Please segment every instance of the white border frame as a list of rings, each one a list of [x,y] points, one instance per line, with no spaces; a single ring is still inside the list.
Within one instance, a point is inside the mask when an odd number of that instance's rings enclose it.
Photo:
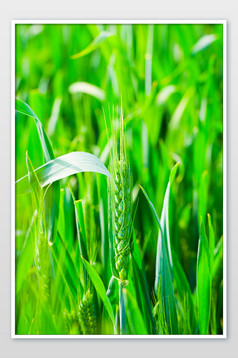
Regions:
[[[11,23],[11,338],[16,339],[106,339],[162,339],[164,340],[171,339],[227,339],[227,20],[212,20],[12,20]],[[19,24],[219,24],[223,25],[223,335],[134,335],[57,335],[16,335],[15,332],[15,25]]]

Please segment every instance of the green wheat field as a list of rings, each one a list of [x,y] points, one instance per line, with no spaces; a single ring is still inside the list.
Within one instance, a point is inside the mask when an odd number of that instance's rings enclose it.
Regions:
[[[15,171],[16,175],[15,216],[15,335],[223,335],[223,24],[15,24]]]

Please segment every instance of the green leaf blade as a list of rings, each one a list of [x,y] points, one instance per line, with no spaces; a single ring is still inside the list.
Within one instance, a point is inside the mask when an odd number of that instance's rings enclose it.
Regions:
[[[57,232],[57,224],[59,213],[60,187],[60,183],[56,181],[47,191],[45,197],[45,214],[47,237],[49,242],[54,242]],[[53,150],[48,137],[39,119],[27,103],[16,98],[15,107],[16,105],[16,111],[21,113],[27,116],[34,118],[43,151],[45,162],[55,159],[54,155]],[[28,184],[26,180],[23,180],[23,191],[27,191]],[[21,192],[21,188],[16,188],[16,193]],[[36,174],[38,178],[38,173],[36,173]]]
[[[166,191],[161,218],[160,221],[154,207],[148,196],[144,190],[142,190],[146,197],[154,215],[159,227],[159,232],[157,246],[156,262],[155,277],[155,292],[157,296],[162,302],[164,306],[165,310],[166,321],[168,326],[169,332],[172,334],[178,334],[178,321],[177,314],[176,305],[173,286],[172,273],[172,258],[171,254],[169,234],[168,217],[168,208],[170,185],[169,181]]]
[[[124,295],[126,311],[126,314],[129,320],[133,330],[133,334],[145,335],[149,333],[148,332],[141,312],[138,305],[137,301],[129,291],[125,288],[124,289]]]
[[[200,334],[208,334],[208,328],[210,315],[211,295],[211,280],[209,258],[209,252],[208,243],[205,231],[205,227],[201,218],[200,224],[199,243],[198,249],[197,266],[197,288],[198,310],[198,316],[199,320]]]
[[[82,172],[93,172],[103,174],[109,176],[110,174],[107,169],[101,161],[95,156],[89,153],[83,152],[71,152],[50,161],[35,170],[40,183],[42,188],[50,184],[74,174]],[[17,187],[16,188],[18,194],[22,194],[26,192],[28,188],[27,181],[27,175],[16,182]]]
[[[78,94],[82,93],[87,94],[98,99],[98,100],[103,101],[105,100],[105,91],[102,89],[92,84],[84,82],[75,82],[69,86],[69,92],[72,94]]]
[[[103,31],[99,33],[99,34],[85,49],[80,52],[76,54],[71,56],[71,59],[77,59],[86,55],[87,55],[95,50],[108,38],[112,36],[113,36],[113,34],[107,31]]]
[[[192,56],[193,56],[198,53],[206,49],[213,43],[217,40],[217,36],[214,34],[208,34],[210,35],[206,35],[200,38],[193,47],[192,50]]]

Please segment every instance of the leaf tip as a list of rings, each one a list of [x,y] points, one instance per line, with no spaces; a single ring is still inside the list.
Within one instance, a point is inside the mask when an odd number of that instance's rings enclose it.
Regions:
[[[180,164],[180,162],[177,162],[172,169],[170,173],[170,175],[169,180],[171,184],[172,184],[175,178],[177,171],[178,167]]]

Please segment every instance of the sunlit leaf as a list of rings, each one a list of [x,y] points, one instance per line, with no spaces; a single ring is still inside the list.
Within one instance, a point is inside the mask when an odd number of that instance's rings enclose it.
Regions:
[[[90,53],[99,47],[105,40],[113,35],[112,33],[105,31],[103,31],[99,33],[99,34],[85,49],[80,52],[76,54],[71,56],[72,59],[76,59],[86,55]]]
[[[104,101],[105,97],[105,91],[100,88],[96,86],[89,83],[83,82],[78,82],[71,84],[69,87],[69,91],[71,94],[84,93],[94,97],[100,100],[100,101]]]
[[[102,162],[95,156],[89,153],[81,152],[72,152],[59,157],[55,159],[48,162],[35,170],[37,176],[41,187],[43,187],[56,181],[67,177],[74,174],[82,172],[94,172],[103,174],[107,176],[110,175],[108,171]],[[28,191],[27,175],[16,182],[16,188],[17,194],[21,194]]]
[[[205,50],[207,48],[213,43],[217,40],[217,36],[214,34],[208,34],[210,35],[206,35],[200,38],[194,46],[193,45],[192,51],[192,55],[194,55],[201,51]]]

